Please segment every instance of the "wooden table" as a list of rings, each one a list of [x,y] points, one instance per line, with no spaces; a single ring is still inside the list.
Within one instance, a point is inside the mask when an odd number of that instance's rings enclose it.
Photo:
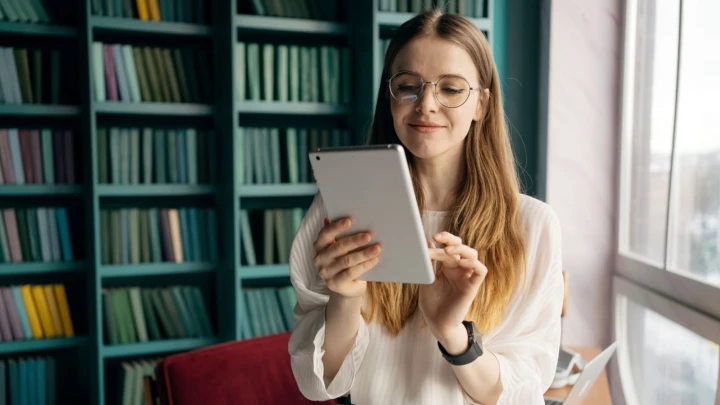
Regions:
[[[606,370],[603,371],[590,390],[589,394],[582,403],[584,405],[612,405],[612,400],[610,394]],[[585,361],[589,361],[601,353],[602,349],[595,347],[570,347],[570,349],[577,351]],[[561,388],[548,390],[545,395],[548,396],[561,399],[565,399],[572,388],[572,386],[568,386]]]

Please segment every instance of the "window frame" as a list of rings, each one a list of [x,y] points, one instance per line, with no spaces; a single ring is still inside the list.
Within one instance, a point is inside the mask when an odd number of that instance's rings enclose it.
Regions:
[[[618,148],[620,167],[617,174],[617,188],[616,209],[617,214],[615,239],[615,276],[620,276],[648,290],[672,299],[691,308],[709,315],[716,321],[720,321],[720,286],[709,285],[684,273],[676,273],[667,269],[667,248],[670,229],[669,213],[671,204],[676,141],[676,129],[673,127],[673,151],[670,156],[671,161],[667,201],[668,212],[665,229],[665,251],[662,267],[655,266],[633,255],[620,252],[620,246],[626,236],[622,225],[630,211],[629,202],[625,200],[630,180],[633,136],[635,136],[633,124],[636,118],[633,110],[634,88],[634,63],[630,63],[635,59],[636,28],[638,0],[627,0],[625,3],[623,28],[621,32],[622,66],[621,72],[619,132],[621,137]],[[680,6],[679,14],[678,59],[681,54],[683,0],[679,0]],[[680,75],[679,67],[676,75]]]

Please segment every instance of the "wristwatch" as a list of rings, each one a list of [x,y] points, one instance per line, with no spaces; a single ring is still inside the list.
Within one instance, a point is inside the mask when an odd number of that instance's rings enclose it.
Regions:
[[[483,351],[480,339],[476,334],[475,324],[471,321],[462,321],[467,331],[468,337],[468,348],[465,352],[455,356],[449,354],[438,340],[438,346],[444,358],[453,365],[458,366],[469,364],[475,360],[483,354]]]

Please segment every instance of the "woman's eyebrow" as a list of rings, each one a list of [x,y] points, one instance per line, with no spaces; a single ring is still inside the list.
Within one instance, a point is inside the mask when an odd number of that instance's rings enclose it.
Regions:
[[[445,73],[440,75],[437,77],[445,77],[450,76],[454,77],[465,78],[465,75],[464,75],[457,73]],[[395,72],[405,72],[417,74],[425,79],[425,76],[424,76],[418,72],[408,69],[404,69],[400,68]]]

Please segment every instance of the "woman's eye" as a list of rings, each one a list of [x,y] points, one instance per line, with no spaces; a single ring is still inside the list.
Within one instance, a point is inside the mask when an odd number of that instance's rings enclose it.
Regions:
[[[443,88],[443,92],[450,94],[462,94],[464,91],[464,89],[454,88]]]
[[[408,92],[413,92],[417,91],[418,86],[406,85],[399,85],[398,88],[399,91]]]

